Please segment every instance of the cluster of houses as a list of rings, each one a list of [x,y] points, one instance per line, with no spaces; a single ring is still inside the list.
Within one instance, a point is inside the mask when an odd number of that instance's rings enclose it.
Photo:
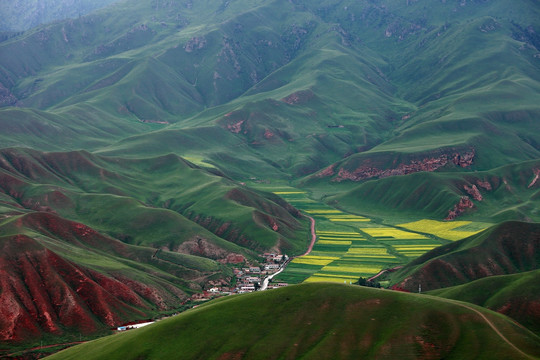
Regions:
[[[221,294],[219,295],[239,294],[251,292],[259,290],[262,287],[264,279],[280,271],[289,259],[288,255],[281,255],[270,253],[266,253],[262,255],[265,260],[260,266],[252,266],[241,268],[235,268],[233,269],[236,280],[236,286],[231,288],[213,287],[207,291],[213,295]],[[289,285],[286,283],[280,283],[276,284],[268,284],[267,289],[271,289]]]
[[[281,255],[270,253],[266,253],[261,256],[266,260],[258,266],[252,266],[241,268],[233,268],[234,274],[236,278],[236,285],[230,287],[222,285],[215,286],[201,293],[194,294],[189,301],[206,301],[217,296],[222,296],[234,294],[239,294],[253,292],[261,289],[266,278],[271,279],[273,275],[277,273],[284,268],[289,260],[288,255]],[[115,330],[120,331],[124,331],[141,327],[151,324],[153,321],[134,324],[130,324],[117,327]],[[266,289],[272,289],[289,285],[286,283],[268,283]]]

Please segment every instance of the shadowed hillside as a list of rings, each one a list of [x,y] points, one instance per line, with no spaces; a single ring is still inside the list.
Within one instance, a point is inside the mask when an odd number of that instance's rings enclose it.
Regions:
[[[540,333],[540,313],[539,309],[540,299],[540,270],[508,275],[493,276],[481,279],[462,285],[430,291],[429,294],[446,298],[470,302],[501,313],[514,319],[531,330],[538,334]]]
[[[499,358],[526,358],[526,354],[538,356],[539,338],[501,316],[483,309],[431,297],[349,286],[325,284],[307,284],[259,293],[225,298],[208,304],[143,329],[90,342],[54,355],[50,359],[73,359],[83,355],[88,358],[134,359],[143,357],[147,359],[169,358],[181,353],[184,359],[207,358],[284,359],[326,359],[330,358],[353,359],[399,358],[403,359],[434,358],[490,359],[495,352]],[[499,336],[485,321],[490,321],[511,342],[521,350],[516,350]]]
[[[393,287],[416,292],[420,283],[423,291],[438,289],[465,283],[490,276],[512,274],[537,269],[540,264],[540,225],[516,222],[507,222],[492,227],[478,234],[456,242],[436,248],[413,261],[395,273],[391,276]]]

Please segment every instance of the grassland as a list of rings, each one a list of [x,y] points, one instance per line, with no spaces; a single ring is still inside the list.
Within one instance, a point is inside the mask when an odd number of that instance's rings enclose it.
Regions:
[[[310,257],[293,261],[281,279],[290,283],[319,280],[346,282],[412,260],[417,267],[427,250],[438,251],[438,244],[459,244],[459,238],[472,234],[486,226],[510,219],[540,221],[540,131],[540,76],[538,58],[540,51],[540,9],[534,1],[434,1],[426,12],[426,1],[281,0],[188,1],[125,0],[108,9],[15,34],[0,34],[0,217],[6,222],[0,237],[14,234],[10,220],[27,213],[50,212],[65,220],[80,222],[111,238],[148,250],[167,249],[172,252],[156,254],[175,264],[196,262],[196,258],[171,255],[176,251],[223,261],[232,253],[250,257],[272,248],[293,255],[302,254],[309,239],[307,220],[278,196],[316,219],[318,240]],[[126,262],[87,255],[70,246],[65,257],[92,267],[129,271]],[[449,229],[444,218],[473,221],[464,227]],[[443,271],[428,281],[445,283]],[[256,191],[243,183],[255,186],[277,194]],[[45,234],[40,240],[53,244]]]
[[[472,305],[470,309],[457,302],[450,302],[433,297],[342,285],[317,283],[293,286],[264,292],[223,298],[144,328],[104,338],[71,348],[52,356],[51,359],[74,359],[83,357],[87,359],[153,359],[174,358],[180,354],[185,359],[214,359],[239,356],[245,359],[266,359],[297,358],[312,359],[333,358],[348,359],[389,357],[394,358],[469,358],[490,359],[494,353],[503,358],[522,358],[522,354],[501,339],[476,311],[486,317],[510,341],[527,354],[539,357],[540,339],[503,316]],[[427,342],[433,346],[423,346]]]
[[[429,294],[446,298],[469,302],[504,314],[514,319],[538,335],[540,334],[540,317],[537,312],[539,300],[540,270],[534,270],[517,274],[493,276],[486,278],[473,281],[467,284],[431,291]]]

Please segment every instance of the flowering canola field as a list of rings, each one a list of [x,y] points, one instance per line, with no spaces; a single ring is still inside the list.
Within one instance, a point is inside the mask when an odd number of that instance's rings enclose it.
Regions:
[[[476,228],[469,222],[460,221],[452,222],[444,222],[429,220],[422,220],[398,225],[395,227],[377,224],[367,217],[347,213],[311,199],[306,192],[289,187],[270,190],[282,197],[297,208],[315,219],[317,240],[313,249],[309,255],[295,258],[277,278],[281,282],[293,283],[322,281],[329,282],[352,283],[357,282],[359,277],[370,277],[385,269],[401,265],[445,243],[466,237],[481,231],[482,227]]]

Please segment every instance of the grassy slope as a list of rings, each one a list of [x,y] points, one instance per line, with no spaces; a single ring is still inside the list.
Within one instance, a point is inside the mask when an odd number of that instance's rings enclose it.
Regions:
[[[54,355],[51,359],[73,359],[83,355],[90,358],[131,359],[143,357],[148,359],[173,357],[181,353],[185,359],[200,358],[214,359],[239,356],[248,359],[301,358],[318,359],[333,357],[346,358],[360,358],[399,357],[405,359],[422,357],[449,358],[492,358],[494,352],[503,357],[520,358],[518,354],[498,337],[478,315],[456,303],[447,303],[436,298],[349,286],[325,284],[308,284],[241,296],[230,297],[213,302],[141,330],[120,334],[75,347]],[[512,341],[524,351],[538,356],[538,338],[499,315],[479,309]]]
[[[540,224],[513,222],[507,222],[494,226],[476,235],[435,249],[418,258],[401,269],[390,275],[391,282],[393,286],[416,292],[420,283],[424,291],[437,289],[462,284],[488,276],[510,274],[533,270],[538,268],[540,254],[539,250],[540,242],[539,232]]]
[[[540,302],[540,270],[508,275],[494,276],[474,281],[463,285],[431,291],[428,293],[431,295],[473,303],[504,314],[514,319],[531,330],[538,334],[540,333],[540,318],[538,315],[538,305]]]
[[[537,210],[539,195],[538,191],[540,184],[534,183],[535,173],[540,166],[537,159],[490,170],[465,173],[454,172],[448,173],[417,173],[368,181],[350,188],[345,184],[341,184],[341,194],[334,194],[340,188],[328,186],[321,182],[309,185],[327,193],[326,200],[346,210],[358,213],[388,217],[397,216],[405,211],[412,216],[430,218],[441,220],[447,217],[449,213],[463,196],[469,197],[474,204],[474,208],[466,209],[459,219],[471,219],[498,222],[510,219],[525,221],[540,221],[540,214]],[[482,198],[475,199],[468,190],[475,186]]]
[[[181,244],[189,240],[204,239],[222,251],[218,254],[206,254],[214,258],[224,258],[229,252],[248,253],[242,246],[254,251],[260,251],[278,246],[291,253],[301,252],[307,240],[307,235],[299,212],[273,195],[242,188],[232,181],[196,166],[174,155],[139,160],[116,158],[99,157],[86,152],[48,153],[16,149],[2,151],[2,176],[3,192],[12,199],[10,204],[18,204],[29,210],[54,211],[65,217],[85,223],[130,243],[147,245],[176,251]],[[275,223],[278,227],[277,231],[272,228]]]
[[[44,108],[59,116],[81,119],[98,109],[104,113],[94,120],[95,127],[121,131],[127,136],[149,131],[147,121],[175,122],[168,130],[127,140],[104,150],[106,154],[138,156],[143,152],[159,155],[171,152],[187,156],[194,150],[186,143],[205,144],[202,156],[237,178],[304,176],[358,151],[338,166],[351,170],[368,157],[382,160],[384,168],[435,152],[475,149],[474,169],[484,169],[539,157],[537,136],[528,130],[534,123],[537,112],[538,65],[534,57],[535,38],[523,29],[534,22],[536,11],[508,11],[507,5],[470,3],[456,8],[455,2],[431,4],[430,18],[420,16],[422,3],[384,5],[346,1],[339,8],[330,2],[233,1],[221,6],[216,3],[194,3],[190,8],[170,3],[161,8],[146,1],[132,4],[129,17],[117,15],[127,11],[129,4],[123,3],[64,25],[68,42],[62,37],[59,24],[36,30],[3,44],[1,81],[23,105]],[[114,132],[102,139],[94,128],[82,130],[85,147],[96,149],[103,142],[118,139]],[[54,146],[34,133],[26,142],[50,148]],[[230,131],[218,135],[223,142],[215,143],[216,125]],[[21,139],[6,137],[6,144],[20,144]],[[511,6],[524,9],[531,4],[522,2]],[[103,26],[109,30],[106,34],[99,31]],[[21,47],[22,42],[36,46]]]

